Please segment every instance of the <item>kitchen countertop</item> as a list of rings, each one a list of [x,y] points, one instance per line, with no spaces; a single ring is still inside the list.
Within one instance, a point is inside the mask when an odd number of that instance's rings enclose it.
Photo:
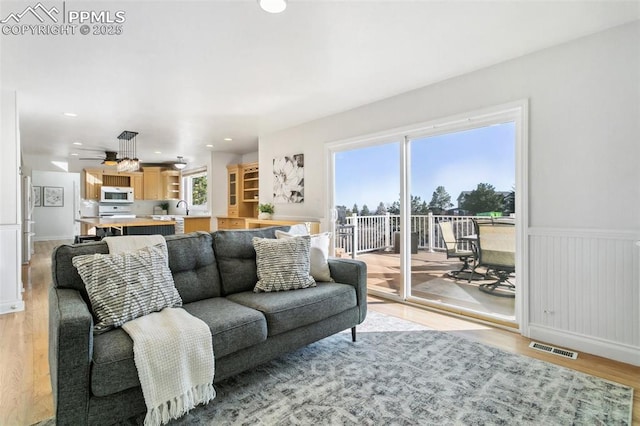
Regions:
[[[89,218],[84,218],[76,219],[77,222],[87,224],[91,226],[103,228],[110,227],[125,227],[146,226],[169,225],[176,225],[176,220],[156,220],[149,218],[138,217],[134,218],[121,218],[95,217]]]

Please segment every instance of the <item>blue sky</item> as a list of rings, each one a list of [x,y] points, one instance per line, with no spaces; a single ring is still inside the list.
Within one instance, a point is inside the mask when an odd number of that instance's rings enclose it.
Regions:
[[[477,129],[418,139],[411,142],[411,193],[420,197],[428,203],[436,187],[442,184],[451,196],[453,205],[461,191],[475,189],[478,183],[489,183],[499,191],[510,191],[515,185],[515,124],[511,122]],[[351,208],[355,202],[361,208],[365,203],[371,210],[375,210],[380,202],[390,204],[399,199],[400,183],[399,142],[336,153],[336,204]]]

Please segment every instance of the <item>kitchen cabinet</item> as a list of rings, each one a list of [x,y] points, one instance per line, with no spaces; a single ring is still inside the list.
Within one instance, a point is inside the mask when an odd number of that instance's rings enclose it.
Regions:
[[[217,230],[224,229],[245,229],[245,218],[229,217],[217,217]]]
[[[228,189],[227,187],[228,196],[227,215],[231,217],[239,217],[239,212],[238,206],[239,204],[240,194],[239,173],[240,169],[239,165],[227,165],[228,173]]]
[[[102,176],[102,186],[121,187],[132,187],[132,176],[129,174],[122,174],[115,171],[108,170],[110,171],[103,171]]]
[[[290,226],[298,224],[305,224],[307,227],[310,234],[316,234],[320,232],[320,222],[316,221],[303,222],[299,221],[281,220],[262,220],[253,218],[217,217],[217,230],[226,229],[251,229],[274,226]]]
[[[84,198],[88,200],[100,201],[101,190],[102,184],[102,170],[89,169],[85,169],[84,172]]]
[[[171,170],[166,170],[161,172],[162,179],[163,199],[169,200],[170,199],[177,200],[181,199],[181,174],[179,171]]]
[[[256,211],[257,207],[259,192],[259,172],[258,163],[252,163],[243,165],[242,172],[242,183],[243,191],[242,195],[243,197],[242,202],[256,204]]]
[[[144,178],[142,172],[133,172],[132,175],[132,186],[134,189],[134,199],[137,201],[144,200]]]
[[[259,197],[259,173],[258,162],[252,163],[228,165],[228,195],[227,216],[232,217],[257,217],[257,209]]]
[[[143,176],[144,200],[161,200],[163,195],[162,190],[161,167],[144,167],[143,172]]]
[[[210,226],[211,216],[183,216],[184,224],[184,233],[188,233],[198,231],[210,232]]]

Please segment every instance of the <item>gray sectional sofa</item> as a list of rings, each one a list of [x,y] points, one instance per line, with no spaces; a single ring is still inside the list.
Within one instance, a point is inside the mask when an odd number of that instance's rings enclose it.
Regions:
[[[253,293],[253,288],[257,280],[255,254],[252,243],[253,236],[274,238],[275,229],[288,230],[288,226],[251,230],[204,232],[166,237],[170,268],[185,310],[207,323],[212,331],[216,369],[214,382],[218,382],[288,352],[351,327],[355,340],[355,326],[363,321],[366,315],[366,266],[363,262],[347,259],[329,259],[331,275],[335,282],[320,283],[312,288],[273,293]],[[52,255],[52,285],[49,298],[49,358],[56,419],[59,425],[111,424],[144,412],[146,408],[133,358],[133,343],[127,334],[120,327],[95,336],[92,330],[94,321],[88,297],[82,281],[71,261],[74,256],[95,253],[109,253],[105,242],[57,246]]]

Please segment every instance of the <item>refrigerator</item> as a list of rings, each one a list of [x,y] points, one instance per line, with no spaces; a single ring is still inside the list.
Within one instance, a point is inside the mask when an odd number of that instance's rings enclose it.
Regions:
[[[31,176],[24,176],[22,182],[22,217],[22,263],[25,264],[29,263],[34,252],[34,239],[35,235],[34,228],[35,221],[33,220],[34,202],[33,185],[32,187]]]

